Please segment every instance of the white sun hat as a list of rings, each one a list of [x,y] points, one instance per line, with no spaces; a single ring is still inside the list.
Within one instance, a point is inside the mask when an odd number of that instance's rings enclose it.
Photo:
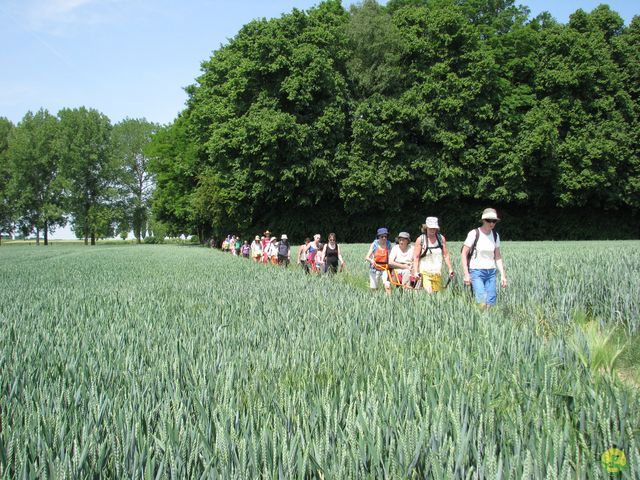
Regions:
[[[438,218],[436,217],[427,217],[425,221],[426,227],[428,228],[432,228],[439,229]]]
[[[484,220],[499,220],[496,210],[492,208],[487,208],[483,211],[481,219]]]

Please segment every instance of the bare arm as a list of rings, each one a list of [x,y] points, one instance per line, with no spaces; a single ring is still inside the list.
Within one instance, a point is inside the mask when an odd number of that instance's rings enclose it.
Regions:
[[[462,249],[461,256],[461,260],[464,276],[464,284],[469,285],[470,283],[470,276],[468,262],[468,254],[470,249],[471,248],[465,245],[464,245]]]
[[[366,253],[365,260],[372,265],[373,261],[371,257],[373,252],[373,244],[371,244],[367,254]]]
[[[452,277],[454,276],[454,273],[446,241],[446,240],[443,236],[443,256],[445,263],[447,266],[449,272],[449,276]]]
[[[416,241],[414,245],[413,260],[413,268],[412,268],[414,277],[415,275],[416,277],[418,273],[420,256],[422,247],[421,246],[421,237],[419,237]]]
[[[499,247],[498,246],[495,250],[495,257],[497,269],[499,270],[501,277],[501,286],[502,288],[506,288],[507,284],[507,279],[506,275],[503,261]]]

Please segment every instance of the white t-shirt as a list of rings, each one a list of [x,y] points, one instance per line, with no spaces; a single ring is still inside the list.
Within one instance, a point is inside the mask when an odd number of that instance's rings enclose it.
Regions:
[[[436,274],[440,274],[442,269],[443,259],[443,249],[438,247],[437,238],[432,244],[429,240],[427,235],[423,235],[419,238],[421,242],[425,241],[430,249],[426,252],[425,256],[420,259],[419,270],[420,272],[424,272]],[[426,246],[421,243],[421,249],[424,250]]]
[[[399,245],[395,245],[391,250],[389,258],[389,262],[404,264],[411,264],[413,257],[413,249],[410,245],[407,249],[407,252],[402,252],[402,251]]]
[[[469,269],[496,269],[495,254],[495,249],[500,247],[500,237],[496,232],[496,239],[494,243],[493,231],[490,231],[488,235],[483,233],[481,229],[477,229],[479,231],[478,240],[476,247],[469,263]],[[472,247],[476,237],[476,229],[474,229],[468,233],[464,245],[470,248]]]

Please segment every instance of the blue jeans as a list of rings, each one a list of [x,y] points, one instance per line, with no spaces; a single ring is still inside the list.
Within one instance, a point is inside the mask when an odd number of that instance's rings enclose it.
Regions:
[[[495,305],[497,297],[496,286],[496,269],[470,269],[471,283],[476,303],[490,305]]]

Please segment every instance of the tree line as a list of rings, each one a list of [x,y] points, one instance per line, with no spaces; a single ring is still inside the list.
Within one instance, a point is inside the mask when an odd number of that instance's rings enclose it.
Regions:
[[[200,76],[187,89],[187,106],[170,125],[154,129],[143,154],[155,188],[150,203],[156,229],[171,234],[196,234],[203,240],[228,233],[254,234],[268,228],[297,239],[318,231],[336,231],[342,240],[367,240],[381,224],[396,230],[416,229],[427,215],[439,216],[450,238],[460,238],[474,225],[482,208],[493,205],[501,213],[503,238],[638,238],[640,221],[640,16],[627,24],[606,5],[574,12],[566,24],[558,23],[547,13],[532,17],[528,9],[509,0],[390,0],[383,6],[372,0],[344,9],[339,0],[328,0],[306,11],[294,10],[278,18],[253,20],[202,63]],[[32,212],[21,204],[20,224],[44,229],[64,213],[71,214],[77,232],[92,236],[105,225],[133,225],[132,190],[109,176],[123,164],[110,145],[104,152],[91,150],[71,120],[79,111],[62,111],[56,120],[63,135],[58,143],[61,177],[44,177],[39,199],[62,187],[65,207],[50,201]],[[98,112],[82,111],[97,120],[90,132],[97,134],[105,120]],[[82,167],[104,155],[104,169]],[[11,154],[13,168],[20,168],[15,156]],[[0,143],[6,127],[0,123]]]
[[[47,246],[49,233],[70,222],[77,237],[94,246],[96,239],[118,235],[125,237],[132,230],[139,243],[144,238],[150,223],[150,197],[153,185],[153,175],[148,167],[149,160],[144,151],[159,126],[143,119],[126,119],[112,126],[110,120],[100,112],[82,107],[74,109],[62,109],[56,116],[43,109],[35,113],[28,112],[16,126],[4,118],[0,118],[0,233],[35,234],[38,244],[41,236]]]
[[[626,26],[619,15],[603,4],[589,13],[578,9],[564,25],[545,14],[531,18],[528,9],[508,0],[389,0],[385,6],[369,0],[345,10],[338,0],[328,0],[307,11],[295,10],[278,18],[251,21],[202,64],[202,73],[188,89],[188,103],[174,123],[154,137],[157,159],[156,215],[172,229],[199,233],[254,232],[267,228],[299,237],[318,231],[338,231],[343,239],[366,240],[380,224],[402,230],[419,225],[427,214],[441,216],[449,234],[459,238],[474,225],[483,206],[495,206],[506,220],[500,227],[512,238],[568,238],[637,237],[640,200],[639,110],[640,66],[640,17]]]

